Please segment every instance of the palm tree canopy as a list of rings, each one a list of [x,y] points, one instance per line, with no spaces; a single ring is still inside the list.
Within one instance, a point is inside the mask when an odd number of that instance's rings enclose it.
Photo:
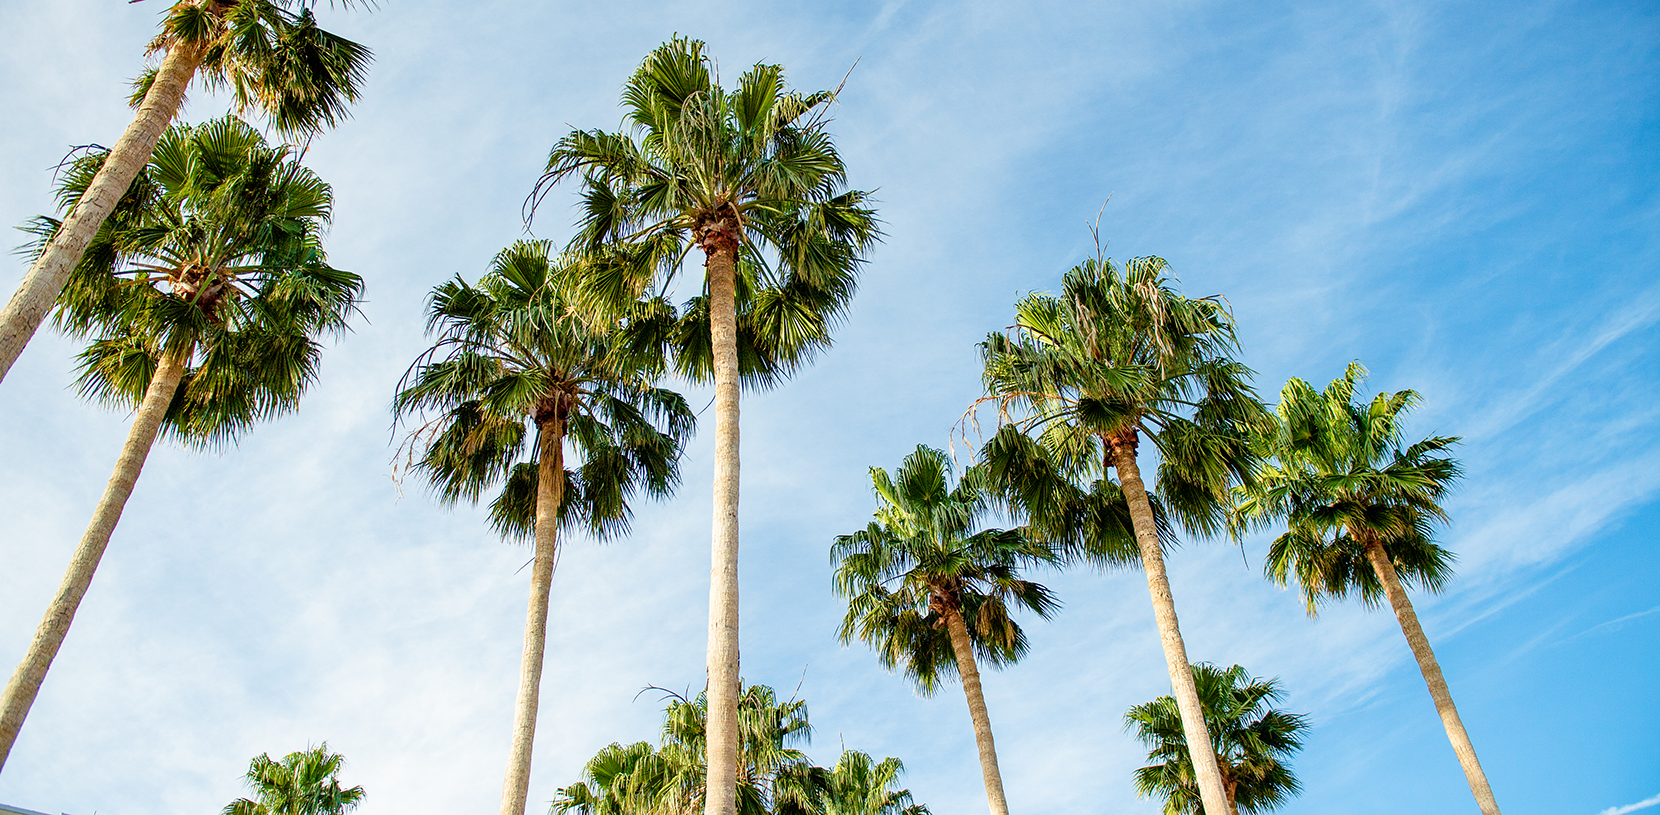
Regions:
[[[888,757],[877,763],[869,754],[849,749],[841,755],[834,767],[825,775],[822,815],[929,815],[928,807],[915,803],[909,789],[898,789],[898,778],[904,771],[903,763],[897,758]]]
[[[1451,579],[1453,554],[1432,541],[1433,524],[1447,520],[1440,503],[1462,470],[1448,453],[1459,437],[1433,436],[1407,445],[1402,442],[1402,423],[1407,412],[1421,400],[1413,390],[1378,394],[1368,402],[1356,402],[1355,389],[1365,379],[1366,369],[1356,361],[1321,393],[1295,377],[1284,386],[1270,431],[1260,434],[1258,445],[1264,457],[1252,486],[1238,490],[1232,525],[1238,535],[1285,520],[1288,530],[1273,540],[1264,566],[1269,576],[1282,585],[1295,576],[1312,616],[1323,601],[1357,595],[1370,607],[1379,604],[1385,592],[1364,551],[1367,540],[1380,541],[1403,581],[1437,593]]]
[[[1269,707],[1283,696],[1276,680],[1254,679],[1238,664],[1226,669],[1205,662],[1191,666],[1206,722],[1224,779],[1240,812],[1251,813],[1273,810],[1300,791],[1300,784],[1285,762],[1302,747],[1302,735],[1308,727],[1305,717]],[[1124,724],[1150,749],[1148,760],[1154,763],[1135,772],[1138,794],[1166,796],[1165,815],[1200,815],[1204,812],[1175,698],[1167,696],[1128,709]]]
[[[366,794],[361,786],[343,788],[337,778],[345,759],[327,750],[327,743],[307,750],[288,754],[280,761],[273,760],[267,753],[254,758],[246,775],[247,782],[256,792],[255,799],[239,798],[222,809],[222,815],[344,815],[357,807]]]
[[[372,56],[368,48],[318,28],[313,11],[315,0],[176,0],[166,13],[161,32],[150,44],[151,54],[183,43],[204,46],[204,58],[196,74],[209,91],[229,91],[236,113],[262,112],[280,134],[305,136],[334,127],[349,114],[349,106],[357,100]],[[131,104],[138,108],[156,77],[153,67],[135,81]],[[343,7],[374,4],[360,0],[338,0]]]
[[[872,646],[886,668],[900,666],[924,694],[934,693],[940,681],[958,670],[945,622],[947,614],[961,613],[979,660],[997,667],[1015,662],[1027,651],[1027,637],[1010,613],[1011,603],[1048,618],[1060,605],[1046,587],[1021,577],[1022,568],[1059,563],[1055,550],[1020,529],[976,529],[991,505],[985,468],[971,466],[953,486],[951,464],[942,451],[922,445],[903,460],[893,478],[882,468],[871,468],[872,485],[881,504],[868,528],[837,538],[832,547],[835,592],[850,601],[839,635],[845,644],[856,636]]]
[[[186,443],[225,444],[253,422],[291,410],[315,375],[321,347],[312,336],[343,331],[363,291],[361,277],[329,266],[320,241],[332,209],[332,191],[285,146],[270,147],[256,130],[232,116],[195,126],[175,125],[163,135],[151,159],[95,237],[62,292],[54,318],[61,329],[94,340],[81,355],[80,392],[115,406],[131,409],[140,402],[163,353],[189,353],[188,370],[166,418],[165,430]],[[75,160],[56,190],[63,210],[72,208],[108,154],[97,150]],[[40,238],[30,247],[38,254],[61,224],[42,215],[25,228]]]
[[[567,258],[553,256],[547,242],[525,241],[500,252],[477,285],[458,277],[435,288],[429,302],[428,326],[438,339],[406,372],[393,405],[396,415],[439,414],[409,436],[409,456],[414,469],[427,477],[443,502],[476,501],[497,483],[503,488],[491,507],[492,522],[504,536],[526,538],[533,533],[540,449],[526,426],[557,420],[577,454],[577,466],[567,467],[559,523],[605,538],[625,532],[631,515],[629,500],[641,490],[651,497],[667,497],[678,483],[680,449],[693,430],[694,417],[681,395],[654,385],[663,368],[662,349],[642,338],[633,325],[658,320],[669,307],[660,300],[642,301],[620,320],[599,322],[576,310],[571,294],[575,273]]]
[[[1123,268],[1106,258],[1090,259],[1065,273],[1060,295],[1033,293],[1016,304],[1016,323],[1008,333],[994,332],[981,344],[987,400],[996,403],[1000,419],[1034,431],[1061,472],[1104,479],[1111,464],[1107,442],[1134,445],[1140,436],[1152,439],[1161,457],[1155,490],[1174,519],[1191,532],[1210,535],[1221,529],[1231,487],[1252,475],[1250,431],[1267,417],[1250,384],[1251,371],[1231,357],[1238,349],[1232,315],[1220,297],[1188,298],[1178,292],[1162,257],[1131,259]]]
[[[626,84],[622,96],[629,132],[572,131],[552,148],[544,174],[528,204],[531,214],[555,183],[579,176],[582,199],[579,229],[570,249],[591,259],[581,294],[588,303],[615,310],[651,291],[666,292],[691,249],[736,252],[740,374],[750,387],[772,386],[829,343],[829,330],[844,312],[855,288],[857,271],[880,232],[866,192],[846,189],[846,169],[827,130],[834,92],[797,93],[787,87],[782,66],[757,64],[739,78],[736,89],[722,88],[700,41],[677,37],[653,51]],[[678,372],[698,382],[713,376],[706,291],[687,304],[678,329]]]

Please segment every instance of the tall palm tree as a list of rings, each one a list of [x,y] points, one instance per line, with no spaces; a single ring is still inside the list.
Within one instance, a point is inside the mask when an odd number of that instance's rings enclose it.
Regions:
[[[623,88],[628,132],[572,131],[553,147],[543,176],[529,202],[532,210],[554,184],[577,175],[581,180],[583,217],[571,248],[607,257],[587,279],[586,296],[594,302],[625,306],[650,288],[665,292],[693,248],[704,251],[704,293],[692,301],[681,329],[678,368],[693,381],[712,381],[715,391],[716,428],[709,633],[707,664],[711,711],[708,815],[733,815],[736,791],[739,670],[738,541],[740,387],[773,385],[829,344],[829,330],[851,299],[862,257],[880,235],[866,192],[845,189],[846,170],[826,128],[835,92],[798,93],[786,88],[782,66],[757,64],[739,78],[736,89],[722,88],[701,42],[678,37],[652,51]]]
[[[342,788],[337,776],[345,763],[343,757],[328,751],[327,743],[289,754],[279,762],[263,754],[253,759],[246,774],[247,783],[256,791],[255,799],[241,798],[226,806],[221,815],[344,815],[357,807],[365,796],[363,787]]]
[[[1250,475],[1253,462],[1248,432],[1267,415],[1249,385],[1250,371],[1231,357],[1238,348],[1231,315],[1221,298],[1187,298],[1178,293],[1161,257],[1134,258],[1123,268],[1098,256],[1064,274],[1061,295],[1031,294],[1016,305],[1017,322],[1008,334],[993,332],[982,345],[988,399],[997,403],[1000,417],[1035,431],[1065,472],[1096,474],[1103,480],[1114,470],[1127,505],[1153,605],[1167,666],[1189,744],[1209,743],[1164,564],[1159,520],[1136,459],[1141,439],[1152,440],[1160,455],[1157,489],[1172,520],[1190,532],[1209,536],[1221,529],[1231,486]],[[1207,809],[1221,813],[1225,798],[1215,758],[1200,751],[1193,759]]]
[[[1276,680],[1256,680],[1239,665],[1224,669],[1206,662],[1193,665],[1193,674],[1227,796],[1228,814],[1267,812],[1276,808],[1300,791],[1300,784],[1285,762],[1302,747],[1301,736],[1308,727],[1304,716],[1282,712],[1269,706],[1283,696]],[[1137,791],[1143,796],[1161,795],[1166,798],[1165,815],[1204,815],[1181,719],[1174,698],[1164,695],[1153,701],[1132,707],[1125,713],[1125,723],[1150,750],[1148,760],[1156,763],[1135,771]]]
[[[1485,815],[1498,815],[1499,809],[1437,661],[1405,589],[1406,582],[1436,593],[1451,579],[1453,555],[1432,541],[1433,524],[1447,520],[1440,502],[1462,471],[1447,452],[1460,439],[1438,435],[1405,445],[1401,439],[1403,416],[1421,400],[1412,390],[1377,395],[1368,403],[1356,403],[1353,395],[1366,370],[1354,362],[1321,393],[1294,377],[1283,388],[1274,429],[1261,437],[1267,459],[1251,489],[1241,489],[1233,522],[1237,532],[1285,521],[1288,529],[1273,541],[1264,567],[1269,577],[1282,586],[1293,576],[1301,588],[1311,617],[1322,602],[1356,595],[1371,608],[1386,597],[1407,639],[1478,805]]]
[[[661,349],[639,342],[631,321],[650,323],[666,305],[659,301],[637,303],[628,321],[596,321],[574,308],[575,272],[571,263],[551,256],[547,242],[520,242],[498,254],[486,276],[475,286],[458,277],[433,289],[427,325],[439,338],[406,372],[393,405],[398,416],[437,411],[437,417],[410,434],[410,459],[446,503],[473,501],[500,482],[502,490],[491,506],[491,520],[503,536],[534,540],[535,550],[512,746],[503,790],[502,815],[522,815],[526,803],[545,643],[549,596],[560,529],[582,529],[601,539],[627,531],[630,498],[642,490],[651,497],[667,497],[678,483],[678,458],[695,420],[681,395],[654,386],[663,366]]]
[[[315,375],[321,348],[314,335],[342,332],[362,292],[360,277],[328,266],[319,239],[332,208],[332,190],[285,147],[269,147],[256,130],[232,116],[195,126],[170,128],[120,207],[121,215],[102,228],[64,290],[55,320],[70,333],[95,338],[81,355],[81,394],[137,413],[113,474],[31,645],[0,698],[0,764],[1,768],[71,623],[157,435],[164,429],[186,445],[229,445],[255,421],[291,411]],[[84,156],[66,177],[59,195],[71,199],[83,193],[107,155]],[[30,227],[46,244],[62,226],[44,216]]]
[[[365,47],[318,29],[312,10],[316,0],[174,0],[148,52],[166,56],[135,83],[135,118],[105,157],[98,171],[69,204],[64,224],[36,256],[21,286],[0,313],[0,381],[5,376],[50,309],[103,223],[151,158],[152,151],[179,110],[188,85],[198,77],[208,90],[229,89],[236,112],[263,111],[277,132],[286,136],[308,136],[334,125],[344,117],[366,75],[370,54]],[[347,8],[357,0],[339,0]]]
[[[584,780],[559,790],[551,811],[584,815],[645,815],[688,814],[702,810],[707,794],[707,755],[708,701],[706,692],[691,699],[670,693],[658,748],[646,742],[608,745],[584,766]],[[820,815],[830,772],[814,766],[797,745],[810,739],[810,728],[805,701],[794,699],[780,702],[774,689],[764,685],[748,686],[740,696],[740,767],[737,799],[739,812],[745,815]]]
[[[831,555],[837,567],[833,585],[837,594],[850,600],[839,637],[846,644],[856,636],[871,645],[886,668],[901,666],[923,694],[934,694],[942,680],[955,673],[961,678],[974,729],[990,809],[993,815],[1007,815],[1008,810],[977,663],[999,666],[1015,663],[1028,650],[1025,634],[1010,615],[1010,604],[1021,605],[1047,619],[1059,606],[1047,588],[1020,576],[1022,568],[1058,563],[1055,552],[1018,529],[976,529],[990,502],[983,469],[970,467],[954,487],[950,483],[951,465],[942,451],[921,445],[903,461],[893,478],[880,468],[871,469],[871,481],[882,505],[866,529],[836,538]]]

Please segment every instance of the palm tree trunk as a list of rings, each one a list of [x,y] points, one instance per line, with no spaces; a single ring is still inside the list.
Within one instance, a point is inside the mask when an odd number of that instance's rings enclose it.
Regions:
[[[736,330],[735,275],[736,245],[730,245],[709,252],[706,263],[710,294],[710,309],[714,366],[716,425],[711,580],[707,654],[707,771],[705,815],[736,815],[736,790],[739,748],[737,718],[739,683],[738,505],[739,499],[739,393]]]
[[[1500,815],[1500,811],[1466,730],[1462,723],[1437,660],[1390,558],[1379,540],[1368,536],[1361,536],[1366,555],[1383,585],[1389,601],[1417,662],[1482,815]]]
[[[1155,518],[1136,460],[1136,438],[1132,436],[1127,440],[1107,440],[1131,516],[1137,543],[1142,559],[1168,670],[1205,811],[1213,813],[1230,812],[1220,773],[1182,637],[1159,543]]]
[[[6,375],[51,308],[87,246],[139,172],[150,159],[157,142],[180,107],[187,87],[205,53],[205,45],[177,44],[170,47],[134,119],[110,151],[89,186],[31,268],[18,290],[0,313],[0,381]]]
[[[1008,815],[1008,808],[997,759],[994,741],[979,674],[966,624],[959,609],[952,608],[946,613],[945,617],[952,646],[957,662],[973,725],[991,815]]]
[[[558,516],[564,486],[563,449],[563,418],[557,413],[539,426],[538,480],[534,532],[535,550],[512,742],[504,786],[500,815],[525,815],[545,647],[550,591],[557,553]]]
[[[177,353],[164,353],[150,381],[110,480],[55,595],[24,657],[0,696],[0,767],[1,771],[50,666],[70,627],[155,440],[164,417],[179,388],[190,352],[188,347]]]

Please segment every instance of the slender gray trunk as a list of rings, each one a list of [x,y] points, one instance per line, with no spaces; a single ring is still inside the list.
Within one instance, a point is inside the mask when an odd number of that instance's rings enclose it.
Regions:
[[[0,381],[5,376],[48,313],[87,246],[142,168],[147,164],[158,141],[178,111],[188,85],[202,59],[205,49],[197,45],[177,45],[170,47],[134,119],[110,151],[94,179],[30,269],[19,288],[0,313]]]
[[[1381,543],[1374,538],[1361,537],[1366,555],[1383,585],[1387,597],[1413,653],[1474,796],[1483,815],[1500,815],[1500,811],[1465,727],[1462,723],[1437,660],[1390,558]]]
[[[512,745],[505,778],[500,815],[524,815],[527,805],[532,755],[539,701],[539,693],[545,650],[550,591],[557,554],[558,514],[563,492],[563,418],[556,412],[554,417],[540,424],[538,430],[538,480],[534,532],[535,550],[521,664],[521,674],[514,720]]]
[[[0,771],[3,767],[29,710],[70,627],[155,440],[165,415],[179,387],[191,350],[187,348],[180,353],[164,353],[148,385],[110,480],[55,595],[24,657],[0,695]]]
[[[947,626],[973,725],[991,815],[1008,815],[1008,807],[999,768],[991,726],[971,641],[960,609],[952,608],[945,615]]]
[[[738,572],[739,537],[738,514],[739,492],[739,397],[735,289],[735,246],[710,252],[707,259],[714,368],[716,425],[711,581],[707,654],[707,769],[705,815],[735,815],[739,742],[737,718],[739,693],[739,595]]]
[[[1107,439],[1127,502],[1144,568],[1167,667],[1205,811],[1213,813],[1229,812],[1228,800],[1223,788],[1218,764],[1179,627],[1175,606],[1158,539],[1155,517],[1136,460],[1136,439],[1119,441]]]

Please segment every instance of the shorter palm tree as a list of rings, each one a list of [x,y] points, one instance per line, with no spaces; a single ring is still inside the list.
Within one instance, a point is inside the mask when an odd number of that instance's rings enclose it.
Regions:
[[[1433,524],[1447,520],[1440,503],[1462,470],[1447,452],[1460,439],[1439,435],[1405,445],[1401,440],[1403,415],[1421,400],[1414,390],[1378,394],[1368,403],[1355,403],[1353,394],[1367,371],[1356,361],[1321,393],[1295,377],[1284,386],[1273,430],[1258,440],[1266,459],[1251,486],[1238,490],[1232,525],[1236,535],[1284,520],[1288,530],[1273,541],[1264,565],[1269,578],[1282,586],[1294,577],[1301,588],[1311,617],[1323,602],[1357,595],[1370,608],[1387,599],[1410,646],[1477,803],[1484,815],[1499,815],[1498,805],[1404,585],[1410,583],[1436,593],[1451,579],[1452,554],[1432,541]]]
[[[868,755],[847,750],[833,771],[814,766],[797,746],[810,738],[810,725],[804,700],[779,701],[772,687],[757,685],[743,688],[739,704],[740,755],[738,777],[737,811],[746,815],[926,815],[926,808],[911,806],[909,791],[891,789],[901,766],[896,758],[874,764]],[[651,815],[701,812],[707,799],[708,700],[706,691],[691,699],[670,692],[659,747],[646,742],[608,745],[584,766],[584,780],[559,790],[551,811],[584,815]]]
[[[665,498],[679,482],[679,454],[695,420],[681,395],[654,386],[664,366],[661,348],[642,340],[636,324],[658,325],[669,319],[662,301],[640,302],[621,320],[596,320],[576,309],[571,297],[579,263],[551,256],[547,242],[520,242],[498,254],[488,274],[475,286],[458,277],[433,289],[428,324],[440,337],[408,370],[392,406],[399,417],[432,411],[440,415],[412,433],[408,442],[413,468],[428,477],[443,502],[474,501],[500,483],[501,491],[490,507],[493,525],[506,537],[534,540],[535,550],[512,747],[504,782],[502,815],[522,815],[527,802],[551,585],[560,530],[582,529],[601,539],[625,533],[631,513],[629,502],[638,492]]]
[[[999,666],[1015,663],[1028,649],[1027,637],[1009,613],[1011,603],[1048,618],[1060,605],[1045,586],[1021,578],[1021,569],[1060,562],[1054,551],[1021,529],[975,529],[993,500],[986,486],[988,470],[971,466],[955,486],[950,485],[951,465],[942,451],[921,445],[902,462],[893,479],[881,468],[871,468],[871,480],[882,505],[866,529],[837,538],[832,548],[835,592],[850,602],[839,636],[845,644],[856,636],[873,646],[885,668],[901,667],[925,696],[933,693],[953,672],[961,677],[975,733],[989,805],[994,815],[1007,815],[1007,806],[977,663]]]
[[[915,803],[909,789],[899,789],[898,778],[905,770],[899,758],[888,757],[877,763],[869,754],[847,749],[824,778],[823,815],[929,815],[928,807]]]
[[[1276,680],[1255,680],[1238,664],[1226,669],[1207,663],[1197,663],[1191,667],[1226,794],[1230,814],[1265,812],[1276,808],[1300,791],[1300,784],[1284,761],[1302,748],[1301,736],[1308,726],[1304,717],[1268,707],[1283,696]],[[1163,696],[1153,701],[1132,707],[1125,715],[1125,723],[1150,750],[1148,758],[1153,764],[1135,771],[1136,788],[1142,796],[1162,795],[1166,798],[1165,815],[1205,815],[1178,706],[1172,696]]]
[[[0,697],[0,767],[4,762],[90,583],[154,442],[162,430],[195,447],[228,445],[255,422],[293,410],[316,373],[322,346],[313,337],[343,331],[363,288],[358,275],[329,267],[319,240],[332,209],[332,190],[285,147],[270,147],[256,130],[234,116],[168,130],[112,217],[99,231],[59,299],[55,321],[69,333],[94,338],[81,355],[80,393],[136,414],[114,471],[32,644]],[[60,200],[73,201],[83,194],[108,155],[96,152],[77,161],[59,189]],[[57,220],[41,217],[29,227],[46,244],[61,227]]]
[[[253,759],[246,774],[247,783],[256,791],[255,799],[241,798],[226,806],[221,815],[342,815],[358,807],[366,793],[361,785],[343,789],[337,777],[344,764],[343,756],[328,752],[327,743],[289,754],[280,761],[273,760],[267,753]]]

